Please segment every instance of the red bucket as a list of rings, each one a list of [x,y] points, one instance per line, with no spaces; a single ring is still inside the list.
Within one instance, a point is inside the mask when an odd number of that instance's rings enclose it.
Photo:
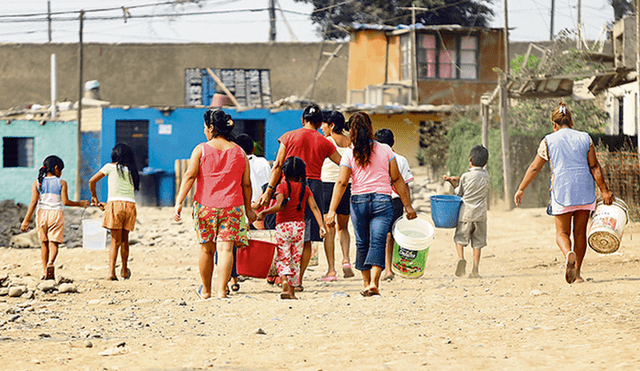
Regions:
[[[274,256],[274,251],[276,247],[276,244],[259,240],[250,239],[247,247],[238,249],[236,265],[237,273],[240,275],[258,278],[267,278]]]

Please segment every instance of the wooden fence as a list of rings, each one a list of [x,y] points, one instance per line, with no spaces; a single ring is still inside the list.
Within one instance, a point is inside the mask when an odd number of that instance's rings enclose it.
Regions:
[[[177,199],[180,188],[184,175],[187,170],[188,166],[188,159],[177,159],[174,164],[175,174],[175,198]],[[195,181],[194,183],[184,200],[183,205],[184,207],[192,205],[196,187]]]
[[[597,158],[603,170],[603,174],[608,187],[614,195],[623,199],[629,208],[630,218],[635,221],[640,220],[640,163],[637,153],[629,152],[597,152]]]

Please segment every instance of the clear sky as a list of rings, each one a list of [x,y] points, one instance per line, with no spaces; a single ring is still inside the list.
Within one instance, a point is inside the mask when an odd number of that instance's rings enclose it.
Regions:
[[[200,5],[156,5],[170,0],[50,0],[52,12],[87,10],[83,35],[85,42],[143,43],[168,42],[268,42],[269,27],[268,0],[203,0]],[[0,0],[0,42],[48,42],[48,24],[43,14],[47,14],[47,0]],[[508,0],[510,41],[540,41],[549,39],[551,0]],[[315,25],[308,18],[314,6],[289,0],[278,0],[286,19],[298,41],[320,41]],[[604,25],[613,20],[613,10],[606,0],[582,0],[582,15],[585,36],[589,39],[596,39]],[[78,13],[68,14],[54,14],[53,18],[61,18],[52,22],[52,42],[77,42],[79,30]],[[555,16],[554,29],[556,33],[563,29],[576,29],[578,15],[577,6],[578,0],[555,0]],[[277,41],[293,41],[292,37],[283,19],[282,13],[277,12]],[[503,0],[493,0],[495,15],[491,27],[504,27]],[[122,6],[128,7],[131,16],[183,14],[179,16],[165,16],[154,18],[131,18],[124,21]],[[7,15],[39,14],[28,17],[20,18],[21,22],[8,22],[19,18],[7,18]],[[110,11],[94,12],[90,10],[118,8]],[[208,12],[201,15],[187,15],[195,12]],[[95,17],[112,18],[108,19],[95,19]],[[134,7],[151,4],[155,6]]]

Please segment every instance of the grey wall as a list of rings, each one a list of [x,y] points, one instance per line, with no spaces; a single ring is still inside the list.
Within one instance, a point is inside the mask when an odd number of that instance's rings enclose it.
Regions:
[[[99,80],[101,98],[117,105],[156,105],[179,106],[184,105],[184,69],[189,68],[217,68],[270,69],[272,101],[294,95],[301,96],[313,79],[320,53],[321,43],[270,43],[172,44],[92,44],[84,44],[84,64],[83,81]],[[50,104],[50,56],[54,52],[57,56],[58,78],[58,101],[78,101],[78,44],[22,44],[6,43],[0,45],[0,109],[22,106],[33,103]],[[344,103],[346,99],[348,42],[327,68],[316,86],[313,100],[319,103]],[[332,53],[337,43],[325,42],[324,51]],[[329,58],[324,55],[320,62],[321,66]]]

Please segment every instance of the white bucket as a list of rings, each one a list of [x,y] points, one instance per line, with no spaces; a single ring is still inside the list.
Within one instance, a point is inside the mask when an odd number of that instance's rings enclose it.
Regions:
[[[89,250],[105,250],[106,244],[107,230],[101,226],[102,221],[98,219],[82,219],[83,233],[83,248]]]
[[[628,208],[626,204],[622,199],[616,198],[611,205],[606,205],[599,199],[589,226],[588,241],[589,246],[595,251],[599,253],[606,254],[612,253],[618,250],[624,231],[624,227],[628,221]]]
[[[395,241],[392,262],[392,270],[397,274],[405,278],[420,278],[423,274],[431,242],[435,236],[435,228],[431,223],[427,221],[425,213],[419,217],[409,221],[405,216],[397,220],[393,227],[393,236]]]

